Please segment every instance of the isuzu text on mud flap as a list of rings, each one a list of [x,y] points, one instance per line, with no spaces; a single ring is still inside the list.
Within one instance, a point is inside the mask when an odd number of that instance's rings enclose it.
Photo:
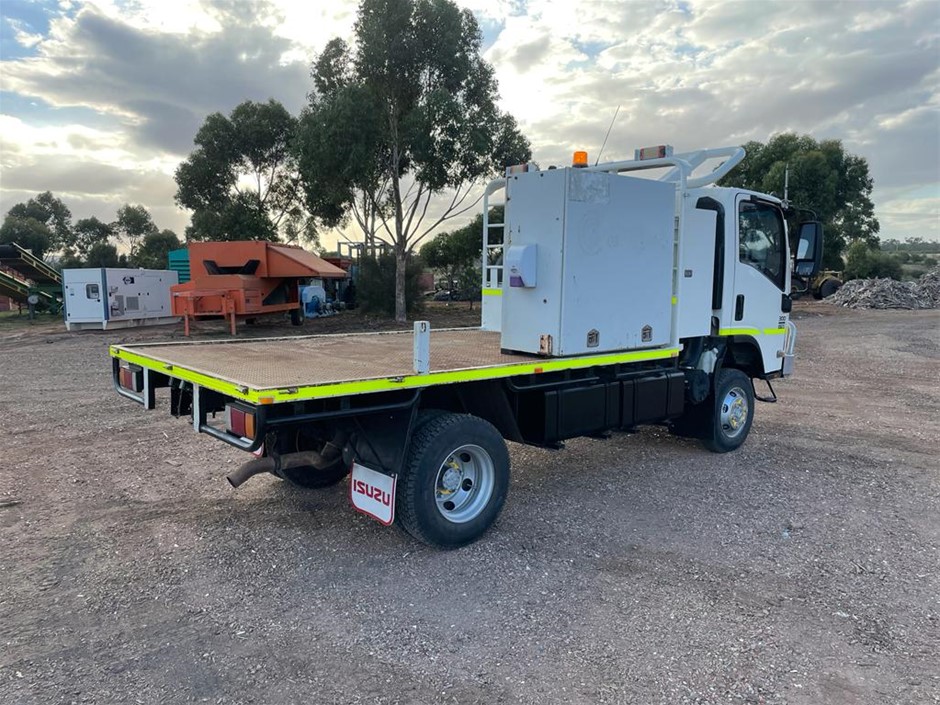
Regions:
[[[352,469],[350,483],[350,499],[354,507],[359,511],[373,517],[386,526],[392,524],[394,520],[394,505],[396,478],[370,469],[354,462]]]
[[[571,167],[541,170],[534,164],[512,166],[484,192],[481,328],[431,331],[427,322],[417,322],[412,335],[404,332],[112,346],[114,388],[150,409],[165,392],[173,415],[189,419],[196,430],[260,456],[227,476],[236,487],[255,474],[267,473],[304,488],[322,488],[348,479],[352,506],[385,524],[396,523],[420,541],[451,549],[478,539],[497,519],[509,489],[510,461],[505,440],[555,449],[574,436],[598,437],[644,424],[665,423],[678,435],[699,438],[713,452],[731,452],[745,442],[753,421],[755,401],[774,401],[771,380],[793,373],[796,329],[790,319],[791,271],[806,279],[818,272],[822,251],[821,224],[794,220],[800,211],[772,196],[715,184],[745,157],[739,146],[680,153],[662,145],[638,151],[634,160],[591,165],[581,153]],[[490,204],[504,197],[505,222],[490,223]],[[220,272],[251,268],[251,262],[219,261]],[[659,168],[660,178],[637,178],[632,172]],[[754,380],[767,383],[768,397],[755,395]]]

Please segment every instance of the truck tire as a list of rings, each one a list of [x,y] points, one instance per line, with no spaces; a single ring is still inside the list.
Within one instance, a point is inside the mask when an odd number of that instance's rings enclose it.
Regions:
[[[396,491],[396,522],[413,537],[427,544],[444,549],[454,549],[475,541],[490,527],[499,515],[508,493],[510,466],[508,450],[499,432],[487,421],[471,415],[435,412],[435,417],[423,423],[419,421],[406,455]]]
[[[303,325],[304,321],[304,317],[302,312],[300,308],[290,309],[290,321],[293,326],[299,326]]]
[[[751,379],[742,371],[732,368],[721,368],[717,374],[714,396],[711,400],[709,429],[704,441],[705,446],[713,452],[722,453],[734,450],[744,443],[749,433],[752,423],[755,399]]]

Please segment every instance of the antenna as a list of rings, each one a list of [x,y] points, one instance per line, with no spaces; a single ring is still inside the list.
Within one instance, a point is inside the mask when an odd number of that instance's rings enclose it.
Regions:
[[[788,196],[789,170],[789,165],[787,162],[785,169],[785,181],[783,197],[782,201],[785,209],[789,206]]]
[[[597,158],[595,162],[595,167],[599,162],[599,160],[602,154],[613,125],[619,112],[621,106],[618,105],[614,115],[609,126],[600,150],[599,151]]]

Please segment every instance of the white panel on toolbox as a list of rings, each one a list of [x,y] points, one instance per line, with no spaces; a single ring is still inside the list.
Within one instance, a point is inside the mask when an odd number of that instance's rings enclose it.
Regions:
[[[683,261],[679,270],[678,319],[678,332],[680,338],[710,335],[711,330],[712,302],[716,229],[716,211],[704,210],[694,208],[697,197],[685,199],[686,207],[682,236]]]
[[[573,355],[667,345],[670,341],[673,253],[676,193],[674,184],[602,172],[590,172],[570,169],[565,235],[561,339],[555,345],[556,355]]]
[[[507,179],[507,190],[505,250],[513,246],[536,245],[536,287],[530,288],[508,286],[508,278],[503,284],[503,295],[501,318],[501,345],[504,349],[538,354],[541,335],[552,335],[556,340],[559,334],[562,276],[562,234],[564,223],[566,169],[560,169],[514,174]]]

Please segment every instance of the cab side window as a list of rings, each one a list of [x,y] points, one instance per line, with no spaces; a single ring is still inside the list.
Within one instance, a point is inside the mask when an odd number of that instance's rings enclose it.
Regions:
[[[774,283],[778,288],[783,289],[785,282],[786,265],[785,260],[786,253],[784,224],[779,209],[767,203],[744,201],[739,204],[739,259],[741,263],[754,267]]]

